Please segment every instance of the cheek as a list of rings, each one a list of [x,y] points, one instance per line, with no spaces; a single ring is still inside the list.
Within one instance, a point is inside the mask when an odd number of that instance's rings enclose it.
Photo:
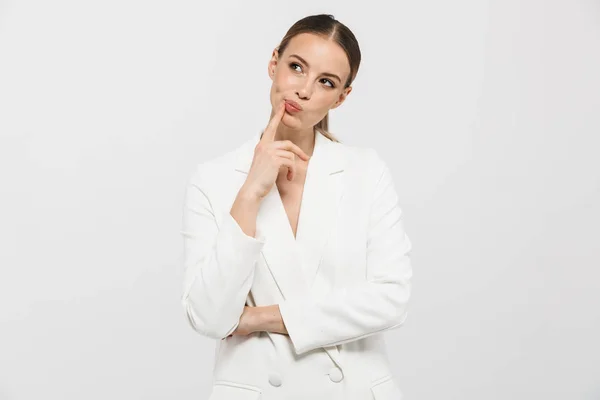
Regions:
[[[336,96],[330,93],[321,93],[323,94],[317,97],[319,98],[315,98],[315,108],[316,112],[324,115],[335,102],[337,98]],[[323,92],[326,90],[328,89],[323,89]]]
[[[291,86],[295,85],[297,82],[297,78],[292,74],[286,72],[282,72],[278,77],[277,81],[278,85],[285,88],[289,88]]]

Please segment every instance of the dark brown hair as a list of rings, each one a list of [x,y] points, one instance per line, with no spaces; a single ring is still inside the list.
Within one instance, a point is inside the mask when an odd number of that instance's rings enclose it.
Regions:
[[[361,54],[358,42],[354,35],[348,27],[329,14],[319,14],[305,17],[299,20],[291,26],[281,41],[278,47],[278,55],[282,56],[290,41],[294,37],[302,33],[310,33],[320,35],[336,42],[345,52],[348,58],[350,69],[350,74],[343,88],[349,87],[357,75],[361,60]],[[328,112],[323,119],[316,124],[314,128],[332,141],[339,142],[328,130]]]

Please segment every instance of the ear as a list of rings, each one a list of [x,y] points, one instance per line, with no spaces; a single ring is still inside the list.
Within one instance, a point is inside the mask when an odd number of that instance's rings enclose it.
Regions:
[[[334,109],[340,106],[345,100],[352,90],[352,86],[348,86],[350,87],[344,89],[344,90],[340,95],[338,99],[330,109]]]
[[[278,48],[276,47],[273,51],[271,59],[269,60],[268,67],[268,73],[271,80],[273,80],[275,73],[275,71],[279,57]]]

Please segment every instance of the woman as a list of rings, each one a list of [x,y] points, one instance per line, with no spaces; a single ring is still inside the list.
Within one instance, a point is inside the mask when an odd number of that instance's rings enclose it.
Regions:
[[[272,110],[269,125],[235,150],[199,165],[187,185],[183,218],[185,273],[182,303],[191,327],[201,334],[218,340],[215,356],[213,388],[209,400],[317,400],[354,399],[398,400],[402,395],[388,364],[382,333],[402,325],[406,317],[412,271],[408,255],[411,245],[404,231],[397,196],[388,167],[373,149],[343,145],[327,132],[328,111],[341,105],[349,94],[360,63],[359,45],[349,29],[330,15],[309,16],[294,24],[274,51],[267,68],[272,81],[270,96]]]

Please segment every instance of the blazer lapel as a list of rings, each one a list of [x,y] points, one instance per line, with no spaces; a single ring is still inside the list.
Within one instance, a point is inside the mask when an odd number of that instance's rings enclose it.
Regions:
[[[338,207],[343,192],[342,178],[344,167],[344,160],[340,144],[334,143],[318,132],[315,132],[315,145],[311,159],[308,164],[295,239],[278,189],[275,183],[261,203],[257,217],[256,226],[257,236],[264,236],[265,242],[262,252],[271,273],[279,288],[284,300],[307,295],[317,273],[330,234],[337,221]],[[254,148],[260,139],[261,132],[253,136],[243,147],[237,160],[236,170],[247,174],[250,168],[254,152]]]
[[[318,272],[327,242],[337,221],[340,200],[343,192],[342,180],[344,168],[341,145],[331,141],[317,131],[315,139],[315,146],[312,158],[309,162],[300,211],[296,239],[297,248],[301,253],[302,267],[309,290]]]
[[[272,189],[262,202],[257,217],[256,225],[257,233],[265,237],[265,243],[262,252],[267,265],[284,299],[298,298],[306,294],[307,283],[303,274],[300,256],[283,203],[275,184]]]
[[[299,254],[297,259],[302,261],[304,291],[309,292],[315,281],[327,243],[332,234],[332,230],[337,224],[339,206],[343,193],[343,182],[344,160],[341,144],[332,142],[320,133],[316,131],[314,151],[308,165],[306,178],[302,198],[296,236],[296,250]],[[340,354],[337,346],[329,346],[323,348],[326,354],[343,370]],[[310,297],[310,293],[305,293]]]
[[[337,221],[339,205],[343,192],[343,183],[344,159],[341,144],[330,141],[319,132],[315,132],[315,147],[307,168],[307,173],[300,208],[296,238],[295,239],[278,189],[275,183],[262,202],[257,217],[256,226],[257,236],[263,236],[265,240],[262,253],[266,263],[284,299],[301,298],[310,295],[309,291],[317,274],[327,242]],[[262,131],[255,135],[243,145],[237,159],[236,170],[248,174],[254,154],[254,148],[260,139]],[[334,362],[341,367],[339,352],[336,345],[323,348]]]
[[[262,236],[265,241],[262,251],[265,261],[284,299],[304,296],[307,287],[303,276],[297,246],[277,187],[275,183],[268,194],[261,202],[256,221],[256,237]],[[248,174],[254,154],[254,148],[260,139],[262,130],[246,143],[239,155],[236,170]]]

